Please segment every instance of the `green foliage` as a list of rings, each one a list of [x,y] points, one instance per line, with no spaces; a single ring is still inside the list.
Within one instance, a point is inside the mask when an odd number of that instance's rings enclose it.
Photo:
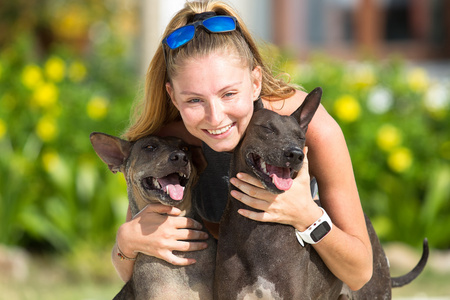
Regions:
[[[43,246],[60,251],[72,250],[87,241],[97,245],[112,244],[116,229],[125,216],[127,203],[125,182],[121,175],[114,176],[98,158],[93,150],[89,140],[89,134],[94,131],[102,131],[119,136],[126,126],[131,105],[135,97],[137,88],[135,72],[125,60],[125,53],[120,52],[104,54],[113,46],[120,47],[120,41],[112,41],[99,47],[86,58],[66,49],[55,50],[41,58],[33,58],[34,43],[31,36],[23,35],[0,51],[0,191],[0,243],[17,244],[24,246]]]
[[[278,68],[291,74],[292,81],[304,87],[307,92],[319,85],[324,89],[322,104],[341,126],[348,144],[361,199],[365,211],[371,218],[382,241],[402,241],[415,245],[420,244],[423,237],[427,237],[433,247],[450,248],[450,152],[450,87],[448,81],[432,79],[424,69],[408,67],[400,58],[393,58],[386,61],[371,61],[345,62],[334,60],[319,54],[306,63],[300,63],[287,59],[278,62]]]

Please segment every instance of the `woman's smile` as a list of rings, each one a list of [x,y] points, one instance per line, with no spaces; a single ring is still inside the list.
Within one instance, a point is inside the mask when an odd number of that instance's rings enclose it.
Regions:
[[[216,129],[206,129],[206,131],[210,134],[214,136],[218,136],[228,132],[235,124],[235,122],[224,127]]]

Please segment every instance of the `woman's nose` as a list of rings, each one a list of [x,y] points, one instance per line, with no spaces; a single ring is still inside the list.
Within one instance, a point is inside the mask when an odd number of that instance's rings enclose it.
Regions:
[[[206,117],[207,121],[212,125],[220,125],[223,118],[224,113],[223,108],[218,101],[211,101],[207,108]]]

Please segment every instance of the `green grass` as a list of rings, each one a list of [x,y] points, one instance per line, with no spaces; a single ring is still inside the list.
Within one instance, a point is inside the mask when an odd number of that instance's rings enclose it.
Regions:
[[[96,253],[97,260],[94,265],[91,258],[92,254],[87,253],[85,261],[78,256],[74,257],[34,256],[29,257],[29,267],[28,275],[24,281],[13,279],[4,269],[0,273],[0,299],[18,300],[97,300],[112,299],[120,290],[123,284],[117,275],[111,263],[108,252]],[[433,298],[440,299],[450,299],[450,270],[446,273],[439,273],[428,267],[417,279],[407,286],[393,290],[393,299],[429,299]],[[406,270],[394,269],[390,272],[395,276],[404,274]]]
[[[103,270],[92,270],[86,271],[73,265],[65,259],[50,257],[38,257],[34,256],[30,258],[29,270],[29,274],[24,281],[11,279],[8,275],[4,273],[0,275],[0,299],[17,300],[110,300],[119,292],[123,284],[117,275],[110,261],[106,258],[100,258]]]

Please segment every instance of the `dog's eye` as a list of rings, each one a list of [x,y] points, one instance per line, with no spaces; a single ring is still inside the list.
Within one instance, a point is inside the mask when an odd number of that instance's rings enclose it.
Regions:
[[[181,149],[182,151],[187,152],[189,151],[189,147],[187,146],[182,146]]]
[[[269,125],[261,125],[262,128],[268,133],[273,133],[274,131],[274,129]]]
[[[150,150],[151,151],[155,151],[157,148],[157,146],[151,145],[147,145],[143,147],[145,148],[144,149]]]

